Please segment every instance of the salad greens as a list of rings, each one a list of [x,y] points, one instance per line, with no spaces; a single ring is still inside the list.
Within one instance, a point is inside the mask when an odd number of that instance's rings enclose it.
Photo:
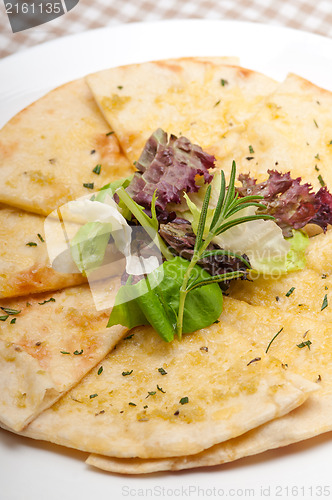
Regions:
[[[71,242],[72,257],[81,272],[86,274],[102,265],[109,242],[113,242],[126,258],[125,284],[118,291],[107,326],[121,324],[130,328],[140,325],[151,325],[165,341],[170,342],[177,336],[209,326],[218,319],[223,307],[223,291],[231,279],[245,279],[250,273],[273,275],[302,269],[305,265],[305,251],[309,240],[307,234],[299,229],[309,222],[316,223],[325,230],[332,221],[332,196],[324,187],[315,195],[308,184],[301,184],[299,179],[291,179],[290,175],[269,171],[269,180],[259,184],[247,175],[239,175],[243,187],[235,187],[236,165],[233,161],[228,188],[223,171],[213,173],[214,158],[184,137],[168,136],[159,128],[149,139],[137,164],[137,171],[133,176],[110,183],[89,199],[73,202],[73,213],[85,216],[86,223],[80,228]],[[147,258],[132,254],[132,236],[134,227],[140,227],[149,237],[148,249],[154,245],[162,256],[162,263],[154,255]]]
[[[172,341],[178,332],[177,328],[178,314],[180,299],[180,289],[191,262],[178,256],[168,261],[151,273],[144,279],[133,285],[128,283],[120,288],[118,293],[109,319],[108,326],[121,324],[130,328],[141,325],[151,325],[166,342]],[[203,288],[205,289],[192,287],[187,296],[183,309],[182,332],[187,333],[209,326],[219,317],[222,311],[223,295],[219,285],[213,281]],[[195,266],[196,275],[202,280],[208,280],[212,277],[199,266]]]

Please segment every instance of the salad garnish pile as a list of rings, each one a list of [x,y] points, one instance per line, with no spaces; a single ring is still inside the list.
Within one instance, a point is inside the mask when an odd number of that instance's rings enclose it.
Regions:
[[[309,223],[318,225],[325,231],[332,222],[332,197],[325,186],[314,194],[309,184],[301,184],[301,178],[292,179],[289,173],[283,174],[273,170],[268,170],[269,178],[261,184],[247,174],[240,174],[238,178],[243,186],[236,186],[236,166],[233,161],[228,187],[223,170],[215,169],[215,158],[184,137],[169,136],[159,128],[149,139],[136,165],[137,171],[133,176],[110,183],[88,200],[71,203],[77,211],[86,215],[88,222],[81,227],[71,242],[72,258],[81,272],[87,276],[102,264],[108,246],[111,241],[126,258],[126,270],[122,277],[123,286],[118,291],[107,326],[121,324],[130,328],[140,325],[151,325],[167,343],[187,333],[209,326],[218,320],[223,308],[223,295],[232,280],[262,275],[273,276],[301,269],[305,266],[305,251],[309,238],[302,228]],[[139,241],[131,241],[132,230],[140,227],[151,244],[141,246]],[[162,258],[158,260],[152,247],[158,249]],[[146,256],[147,247],[152,252]]]

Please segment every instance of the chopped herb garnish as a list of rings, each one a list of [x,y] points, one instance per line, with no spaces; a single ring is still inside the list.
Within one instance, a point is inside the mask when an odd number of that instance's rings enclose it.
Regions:
[[[220,80],[221,86],[224,86],[228,84],[228,81],[224,79],[222,79]]]
[[[60,351],[60,353],[65,354],[70,354],[70,352],[66,351]]]
[[[98,396],[98,394],[96,393],[94,394],[92,394],[88,397],[91,399],[92,399]]]
[[[131,402],[127,403],[131,406],[137,406],[135,403]]]
[[[103,371],[103,366],[99,366],[101,367],[99,368],[97,374],[100,375]]]
[[[288,297],[292,294],[295,289],[295,287],[291,287],[285,295],[287,296],[285,297]]]
[[[316,127],[319,128],[319,127],[315,119],[313,120]]]
[[[320,157],[318,152],[315,156],[315,160],[316,159],[320,160]]]
[[[315,170],[318,172],[320,170],[316,164],[315,166]]]
[[[276,296],[276,300],[277,302],[281,299],[280,298],[279,296]]]
[[[135,335],[133,334],[130,335],[124,338],[124,340],[132,339],[131,338]]]
[[[42,237],[40,233],[37,233],[37,235],[39,239],[41,242],[45,242],[44,238]]]
[[[268,345],[266,350],[265,353],[267,353],[272,343],[279,334],[283,331],[283,326],[271,340]]]
[[[118,85],[117,87],[119,90],[123,89],[123,86],[122,85]]]
[[[160,367],[162,368],[158,368],[158,371],[162,374],[160,375],[165,375],[168,373],[163,369],[165,368]]]
[[[90,151],[90,153],[91,155],[96,153],[96,150],[94,149]]]
[[[179,403],[183,405],[183,404],[187,404],[189,402],[189,398],[187,397],[182,397],[179,402]]]
[[[257,357],[253,359],[246,365],[248,366],[253,363],[261,360],[261,357]]]
[[[27,245],[26,246],[34,247],[37,246],[37,243],[33,242],[29,242],[25,244]]]
[[[101,164],[97,164],[92,171],[92,172],[97,174],[98,175],[100,174],[101,170]]]
[[[26,303],[26,307],[30,307],[31,305],[31,303],[27,302]]]
[[[10,322],[11,324],[15,324],[16,323],[16,319],[18,318],[12,318]]]
[[[218,100],[214,105],[214,107],[218,106],[220,104],[221,100]]]
[[[249,152],[250,154],[254,154],[254,150],[252,146],[253,145],[249,145]]]
[[[93,182],[91,183],[83,183],[83,187],[90,189],[94,189],[94,184]]]
[[[8,315],[18,315],[21,311],[22,310],[10,309],[12,308],[1,307],[2,310]]]
[[[324,180],[323,179],[321,175],[318,175],[318,179],[322,187],[324,187],[326,185]]]
[[[144,399],[146,399],[150,396],[152,396],[156,394],[156,391],[148,391],[148,396],[146,396],[146,398]]]
[[[160,387],[159,386],[158,384],[157,387],[157,388],[160,392],[165,393],[167,392],[165,391]]]
[[[322,304],[321,309],[322,312],[328,305],[328,301],[327,294],[325,294]]]
[[[254,157],[252,156],[248,156],[247,155],[246,160],[250,161],[254,159]]]
[[[144,409],[148,408],[148,405],[144,405],[143,409],[144,407]]]
[[[114,134],[114,131],[109,131],[111,132],[106,133],[106,136],[110,136],[110,135]]]
[[[39,305],[43,305],[50,302],[55,302],[55,300],[52,296],[51,298],[42,302],[38,302]]]
[[[8,314],[4,316],[0,316],[0,321],[6,321],[9,316]]]
[[[133,372],[133,370],[129,371],[126,371],[122,372],[122,376],[126,376],[132,374]]]
[[[309,347],[308,348],[310,351],[310,345],[313,343],[309,340],[306,341],[301,343],[296,346],[299,348]]]
[[[81,355],[83,353],[83,349],[79,350],[81,351],[76,350],[72,353],[75,355]]]
[[[326,273],[325,275],[324,273],[321,277],[321,279],[326,279],[327,277]]]

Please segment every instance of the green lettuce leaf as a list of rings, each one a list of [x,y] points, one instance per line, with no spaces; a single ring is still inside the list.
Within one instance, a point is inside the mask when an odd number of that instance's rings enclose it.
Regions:
[[[268,276],[278,276],[286,273],[303,269],[306,266],[305,251],[309,243],[309,238],[307,234],[300,230],[292,230],[293,236],[287,239],[290,245],[290,248],[286,255],[280,258],[271,259],[257,259],[255,263],[255,271]]]
[[[81,273],[85,276],[90,272],[98,268],[102,264],[112,229],[112,225],[110,223],[96,222],[88,222],[80,228],[70,243],[72,257]]]

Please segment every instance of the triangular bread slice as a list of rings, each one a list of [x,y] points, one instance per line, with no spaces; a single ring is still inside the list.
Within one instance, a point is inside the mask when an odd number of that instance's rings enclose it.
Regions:
[[[113,472],[128,474],[141,474],[167,470],[177,470],[207,466],[218,465],[310,438],[332,430],[332,379],[331,375],[332,359],[332,323],[314,320],[304,316],[294,316],[288,312],[276,311],[265,306],[253,306],[237,300],[226,298],[224,312],[220,319],[222,324],[228,324],[235,321],[242,334],[251,339],[251,343],[257,348],[267,349],[269,345],[268,354],[275,356],[282,361],[287,370],[303,375],[317,385],[319,390],[310,395],[306,402],[283,417],[272,420],[234,439],[216,445],[197,454],[146,460],[134,457],[130,459],[93,455],[86,461],[91,465]],[[275,336],[280,331],[279,335]]]
[[[87,280],[79,273],[64,273],[56,272],[52,267],[49,259],[44,229],[45,217],[2,205],[0,209],[0,298],[19,296],[59,289],[83,283]]]
[[[0,202],[40,214],[47,215],[62,204],[100,188],[112,180],[130,175],[133,169],[121,151],[118,141],[101,114],[88,87],[83,78],[66,84],[53,90],[14,116],[0,131],[0,171],[1,179]],[[93,171],[97,165],[101,167],[96,169],[99,174]]]
[[[0,399],[0,424],[15,431],[21,430],[30,421],[72,387],[112,349],[125,333],[127,329],[121,326],[106,328],[110,310],[106,310],[97,312],[88,285],[81,285],[52,293],[36,294],[20,298],[1,300],[0,343],[0,378],[1,382]]]
[[[303,182],[310,182],[316,191],[324,184],[331,190],[332,186],[332,122],[331,118],[332,98],[332,92],[317,86],[305,79],[295,74],[289,74],[273,93],[263,101],[244,132],[238,140],[226,161],[236,160],[238,172],[244,173],[248,172],[262,180],[266,179],[268,169],[275,169],[282,172],[290,171],[293,177],[301,177]],[[251,154],[248,150],[251,145]]]
[[[257,111],[257,105],[268,95],[275,90],[277,83],[267,76],[241,67],[218,63],[214,60],[187,59],[157,61],[112,68],[89,75],[86,79],[103,114],[118,138],[124,152],[132,163],[138,159],[146,141],[157,128],[163,128],[166,132],[178,135],[184,135],[220,160],[226,155],[233,146],[233,140],[228,144],[227,136],[230,131],[241,133],[252,115]]]
[[[111,353],[74,388],[48,410],[44,412],[23,431],[24,435],[37,439],[47,440],[62,445],[109,456],[151,458],[188,455],[198,453],[207,448],[241,434],[263,423],[286,413],[304,402],[310,393],[318,388],[316,384],[288,371],[277,358],[265,354],[263,349],[259,348],[230,321],[225,321],[166,344],[151,328],[138,327],[130,332],[129,336],[121,341]]]

